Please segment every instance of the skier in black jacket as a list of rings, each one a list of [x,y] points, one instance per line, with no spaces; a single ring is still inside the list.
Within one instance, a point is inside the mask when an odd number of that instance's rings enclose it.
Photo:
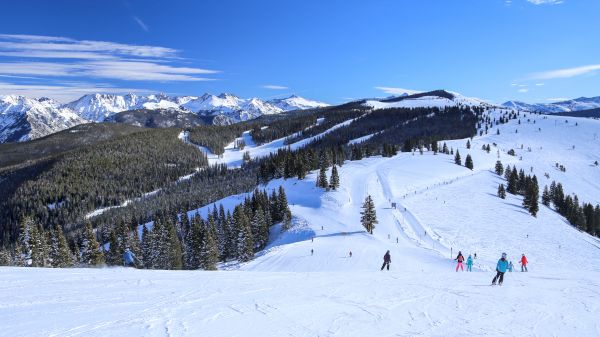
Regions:
[[[381,268],[382,271],[387,265],[387,270],[389,270],[390,265],[391,261],[391,257],[389,249],[384,256],[384,262]]]

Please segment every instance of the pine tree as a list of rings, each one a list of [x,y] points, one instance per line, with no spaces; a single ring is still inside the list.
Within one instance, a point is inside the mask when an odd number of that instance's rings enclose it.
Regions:
[[[182,250],[181,245],[176,229],[175,224],[171,221],[166,221],[166,228],[168,247],[168,255],[169,261],[166,269],[178,270],[182,268]]]
[[[340,184],[338,172],[335,163],[332,168],[331,176],[330,181],[330,186],[333,190],[337,190],[338,187],[339,189]]]
[[[455,164],[457,165],[461,165],[461,157],[459,153],[459,152],[458,148],[455,155]]]
[[[500,184],[498,188],[497,194],[501,199],[505,199],[506,197],[506,192],[504,186],[504,184]]]
[[[253,258],[254,252],[254,246],[251,228],[250,223],[242,207],[238,205],[234,210],[233,218],[234,220],[237,236],[237,257],[240,262],[245,262],[249,261]]]
[[[217,269],[216,265],[219,261],[219,254],[217,244],[214,233],[217,231],[214,227],[206,227],[201,246],[200,258],[202,269],[207,270],[215,270]]]
[[[373,234],[373,230],[375,229],[375,226],[378,222],[376,215],[375,205],[370,195],[368,195],[364,202],[362,207],[363,211],[361,211],[361,223],[368,233]]]
[[[468,154],[465,160],[465,167],[471,170],[473,170],[473,162],[471,157],[470,154]]]
[[[468,150],[469,148],[470,150],[471,146],[470,140],[467,140],[466,147]]]
[[[52,261],[52,267],[63,268],[72,266],[72,258],[67,241],[62,230],[61,226],[57,224],[51,233],[51,246],[50,257]]]
[[[500,160],[499,159],[496,163],[495,167],[495,171],[497,175],[502,176],[504,172],[504,168]]]
[[[324,163],[321,163],[318,178],[317,183],[317,187],[326,188],[326,190],[329,186],[327,179],[327,169]]]
[[[542,194],[542,204],[549,207],[551,199],[549,190],[547,185],[546,185]]]
[[[81,263],[87,266],[96,266],[104,263],[104,256],[99,244],[96,239],[96,236],[92,228],[91,223],[87,222],[85,226],[85,230],[83,235],[83,239],[80,247]]]
[[[518,175],[515,167],[513,169],[508,180],[507,191],[512,194],[517,194]]]
[[[152,249],[154,245],[152,241],[153,237],[152,233],[149,232],[147,226],[143,224],[142,229],[142,233],[141,254],[144,267],[149,269],[154,268],[153,263],[153,258]]]
[[[266,244],[268,240],[268,230],[265,238],[265,227],[268,228],[265,221],[265,215],[263,210],[261,206],[259,205],[255,212],[251,222],[252,231],[253,235],[253,239],[255,246],[255,251],[263,248]]]
[[[33,221],[30,217],[24,217],[20,222],[20,227],[18,239],[17,257],[17,261],[19,266],[30,266],[32,263],[32,231],[35,231],[35,225]]]
[[[539,197],[539,188],[536,176],[533,176],[527,185],[525,195],[523,202],[524,207],[527,208],[531,215],[536,216],[539,209],[538,201]]]

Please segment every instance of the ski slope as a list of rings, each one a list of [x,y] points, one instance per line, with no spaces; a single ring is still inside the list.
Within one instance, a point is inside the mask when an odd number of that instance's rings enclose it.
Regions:
[[[552,180],[563,183],[566,192],[576,192],[582,201],[600,203],[600,169],[592,163],[600,159],[599,120],[529,115],[519,123],[515,120],[492,128],[487,135],[472,138],[470,150],[465,147],[466,139],[446,142],[464,158],[471,153],[475,167],[473,171],[455,164],[452,155],[400,153],[392,158],[372,157],[357,161],[348,161],[339,169],[341,188],[334,192],[315,187],[316,171],[303,180],[281,178],[261,187],[270,190],[284,186],[293,216],[293,228],[283,233],[274,225],[269,245],[250,262],[242,264],[232,262],[221,265],[219,271],[154,271],[117,268],[93,269],[70,269],[0,268],[0,316],[3,336],[96,336],[100,335],[189,336],[392,336],[599,336],[600,328],[600,240],[578,231],[552,210],[542,205],[536,218],[521,208],[522,198],[510,195],[503,201],[496,196],[497,185],[505,181],[492,171],[497,160],[537,174],[541,189]],[[507,273],[503,287],[490,287],[496,262],[503,251],[518,269],[518,260],[524,252],[530,261],[529,273]],[[371,236],[359,224],[361,206],[367,194],[373,196],[379,222]],[[477,252],[473,273],[456,272],[453,259],[459,249],[466,256]],[[253,157],[285,145],[276,143],[260,147],[246,141]],[[230,210],[244,200],[245,193],[215,202]],[[241,151],[229,150],[221,161],[234,167],[241,158]],[[392,252],[391,271],[379,271],[385,250]],[[187,212],[205,215],[213,205]],[[566,173],[555,169],[556,161],[568,167]],[[481,149],[482,144],[493,145],[489,154]],[[513,148],[517,156],[505,154]]]

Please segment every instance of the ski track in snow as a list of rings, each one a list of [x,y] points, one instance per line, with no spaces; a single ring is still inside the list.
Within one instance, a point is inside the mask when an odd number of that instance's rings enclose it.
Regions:
[[[227,262],[216,272],[190,271],[154,271],[117,268],[93,269],[72,269],[0,268],[0,315],[5,336],[141,335],[280,336],[366,336],[377,335],[476,336],[596,336],[600,334],[600,248],[600,241],[568,225],[563,218],[542,204],[536,219],[521,208],[522,197],[508,195],[506,200],[498,200],[495,189],[505,180],[492,173],[496,159],[537,174],[541,189],[554,178],[565,186],[565,193],[576,192],[582,201],[598,203],[600,170],[590,164],[600,158],[595,132],[600,128],[600,121],[560,117],[529,116],[519,125],[514,121],[491,128],[488,135],[473,138],[471,150],[465,148],[466,139],[446,141],[465,158],[470,153],[475,165],[474,172],[454,164],[453,155],[401,153],[391,158],[373,157],[347,163],[339,168],[341,189],[327,192],[314,186],[316,172],[310,173],[304,181],[277,179],[262,187],[270,191],[284,185],[294,218],[292,229],[282,234],[278,225],[272,228],[269,246],[248,263]],[[526,253],[530,261],[529,273],[507,272],[503,287],[489,287],[500,252],[506,252],[518,270],[520,253]],[[373,196],[379,221],[372,236],[366,233],[358,221],[360,208],[367,194]],[[456,251],[462,250],[464,255],[478,253],[472,273],[454,271]],[[220,203],[230,210],[246,196],[242,193],[187,213],[205,214]],[[245,134],[248,150],[257,155],[284,146],[281,139],[257,148]],[[234,166],[243,152],[229,148],[221,162]],[[391,271],[379,271],[384,253],[389,249],[392,255]],[[553,169],[556,161],[567,166],[567,173]],[[489,154],[481,150],[481,145],[496,143]],[[518,156],[505,154],[512,147]]]

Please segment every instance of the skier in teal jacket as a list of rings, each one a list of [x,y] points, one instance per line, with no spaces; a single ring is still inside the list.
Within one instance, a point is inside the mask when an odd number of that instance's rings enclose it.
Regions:
[[[473,259],[471,255],[469,255],[467,259],[467,271],[470,272],[472,271]]]
[[[504,273],[506,272],[509,264],[508,260],[506,258],[506,253],[502,253],[502,257],[501,258],[498,262],[496,268],[497,273],[495,277],[493,278],[492,285],[496,285],[496,281],[497,279],[500,286],[501,284],[502,286]]]

